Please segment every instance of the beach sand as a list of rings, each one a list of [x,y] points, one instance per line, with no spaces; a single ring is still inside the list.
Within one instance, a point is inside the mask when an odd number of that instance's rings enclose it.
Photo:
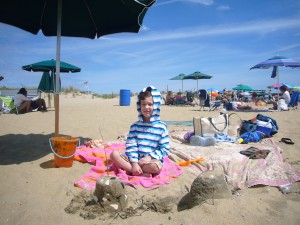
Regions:
[[[300,223],[300,187],[299,182],[293,184],[293,193],[284,194],[275,187],[264,186],[242,189],[239,196],[233,196],[228,199],[218,199],[212,200],[188,210],[179,204],[174,206],[172,210],[166,213],[146,211],[124,220],[116,214],[115,218],[106,218],[84,219],[82,215],[66,213],[65,209],[74,197],[81,194],[82,190],[74,186],[74,182],[91,168],[91,165],[74,161],[72,168],[54,168],[53,163],[54,158],[49,146],[49,138],[54,136],[54,109],[50,108],[48,112],[34,112],[20,115],[10,114],[1,114],[0,119],[0,166],[1,170],[0,179],[0,224],[20,224],[24,225],[55,224],[73,225],[106,224],[131,224],[135,225],[144,224],[176,224],[190,225],[197,224],[278,224],[295,225]],[[101,139],[99,131],[100,126],[105,141],[116,141],[118,136],[126,134],[132,122],[136,121],[137,115],[135,103],[137,97],[131,97],[131,106],[119,106],[119,98],[110,99],[94,98],[90,95],[75,96],[61,94],[60,99],[60,134],[80,137],[81,141],[89,139]],[[273,138],[283,151],[282,154],[284,161],[289,163],[295,168],[300,169],[300,118],[300,109],[283,112],[268,112],[262,113],[275,119],[279,125],[279,131]],[[186,196],[191,185],[197,175],[184,168],[184,173],[169,184],[154,190],[149,190],[142,188],[135,189],[126,185],[130,203],[141,199],[147,203],[156,200],[154,199],[169,197],[178,203]],[[162,121],[191,121],[194,116],[212,116],[217,115],[218,111],[211,112],[199,111],[199,107],[162,106],[161,117]],[[249,119],[256,116],[257,112],[239,112],[241,119]],[[279,142],[284,137],[290,137],[296,144],[290,145]],[[192,127],[182,127],[169,125],[169,130],[186,128],[192,131]]]

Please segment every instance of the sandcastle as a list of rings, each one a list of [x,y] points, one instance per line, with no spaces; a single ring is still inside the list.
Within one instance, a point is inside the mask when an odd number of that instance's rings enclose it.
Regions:
[[[127,207],[128,203],[128,198],[126,194],[125,193],[125,187],[124,183],[121,182],[119,178],[115,177],[108,176],[104,176],[96,182],[96,186],[94,194],[97,199],[97,200],[106,212],[115,212],[123,210]]]

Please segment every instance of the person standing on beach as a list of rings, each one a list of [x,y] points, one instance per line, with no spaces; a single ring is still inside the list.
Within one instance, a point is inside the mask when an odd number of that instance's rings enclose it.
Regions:
[[[168,129],[165,123],[160,120],[160,110],[162,99],[160,92],[154,86],[149,86],[141,91],[138,96],[137,106],[138,116],[138,121],[132,124],[126,142],[126,150],[124,154],[117,151],[112,151],[110,158],[115,164],[117,166],[123,169],[127,172],[135,176],[145,176],[150,177],[161,172],[163,165],[164,158],[168,156],[169,152],[169,140]]]

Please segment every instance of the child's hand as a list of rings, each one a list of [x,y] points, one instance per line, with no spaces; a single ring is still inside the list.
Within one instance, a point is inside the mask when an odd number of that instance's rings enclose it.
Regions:
[[[132,163],[132,170],[131,171],[134,176],[138,176],[143,174],[143,172],[141,168],[138,163]]]

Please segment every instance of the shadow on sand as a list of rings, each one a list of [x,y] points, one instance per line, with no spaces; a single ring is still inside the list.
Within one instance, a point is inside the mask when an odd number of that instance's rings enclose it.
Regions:
[[[1,153],[0,161],[0,165],[6,165],[17,164],[34,161],[39,159],[49,154],[51,154],[51,150],[49,144],[49,139],[55,135],[53,134],[44,135],[42,134],[30,134],[26,135],[22,134],[9,134],[0,136],[0,155]],[[84,143],[84,141],[90,138],[77,137],[80,139],[80,143]],[[47,163],[51,164],[51,160]],[[66,135],[61,135],[64,136]]]

